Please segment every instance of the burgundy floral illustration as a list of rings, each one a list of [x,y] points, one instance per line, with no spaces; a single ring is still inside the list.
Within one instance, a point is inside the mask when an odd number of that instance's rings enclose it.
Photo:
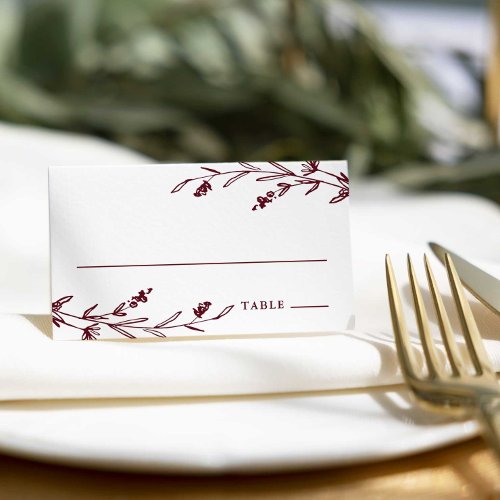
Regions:
[[[207,302],[199,303],[199,304],[197,308],[193,308],[193,311],[196,317],[200,318],[207,312],[211,305],[211,302],[205,301]]]
[[[240,162],[241,169],[222,172],[213,168],[201,167],[205,171],[209,172],[209,174],[193,178],[186,179],[173,188],[172,193],[177,193],[190,183],[200,182],[193,193],[195,197],[207,196],[208,192],[213,190],[212,182],[220,177],[224,182],[222,186],[224,188],[248,176],[256,176],[255,181],[260,182],[271,182],[279,180],[272,189],[268,189],[263,195],[257,197],[256,202],[252,207],[253,211],[265,208],[275,200],[282,197],[293,188],[305,186],[304,194],[308,195],[315,191],[322,186],[335,190],[335,194],[328,203],[338,203],[349,196],[349,180],[345,173],[335,174],[322,169],[319,161],[306,161],[302,165],[301,174],[297,174],[288,168],[276,162],[269,162],[269,167],[264,170],[247,162]]]
[[[119,319],[128,315],[128,310],[137,308],[140,304],[148,301],[148,295],[153,291],[152,287],[142,290],[127,300],[122,302],[114,308],[112,312],[104,313],[94,313],[99,304],[93,305],[80,314],[76,314],[63,310],[63,306],[72,300],[73,296],[65,296],[52,303],[52,323],[59,328],[63,325],[79,331],[82,340],[95,340],[102,333],[102,328],[106,327],[123,336],[132,339],[136,338],[136,334],[145,332],[157,337],[166,337],[167,330],[179,328],[184,328],[200,332],[205,332],[198,324],[218,320],[225,316],[233,309],[234,305],[226,306],[222,311],[215,315],[207,318],[203,318],[213,304],[208,301],[201,302],[193,308],[194,318],[189,321],[185,320],[177,321],[183,312],[179,310],[158,323],[150,324],[148,317],[129,318]]]
[[[205,196],[207,194],[208,190],[212,190],[211,184],[207,181],[205,180],[196,190],[194,194],[195,197]]]

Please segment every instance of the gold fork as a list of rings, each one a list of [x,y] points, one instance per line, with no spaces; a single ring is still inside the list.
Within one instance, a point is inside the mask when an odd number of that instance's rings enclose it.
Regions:
[[[482,423],[484,437],[500,458],[500,387],[493,369],[487,355],[478,329],[465,295],[459,278],[450,256],[446,254],[446,267],[452,293],[457,310],[470,362],[466,362],[460,355],[453,331],[426,254],[424,260],[427,278],[432,297],[440,331],[449,364],[449,370],[439,353],[429,330],[429,321],[411,259],[408,254],[408,271],[414,303],[416,319],[424,357],[427,368],[427,374],[422,373],[416,360],[404,319],[402,305],[389,255],[386,256],[386,274],[391,315],[399,361],[403,375],[417,400],[428,408],[438,411],[450,411],[454,413],[458,410],[468,414],[474,414]]]

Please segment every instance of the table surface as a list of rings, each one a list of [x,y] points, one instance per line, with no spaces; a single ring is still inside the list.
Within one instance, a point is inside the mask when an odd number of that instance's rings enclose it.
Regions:
[[[401,459],[360,466],[278,475],[206,477],[145,475],[95,471],[46,464],[0,455],[0,499],[18,500],[45,499],[55,500],[64,499],[165,499],[255,499],[298,499],[311,500],[331,498],[357,498],[363,496],[370,498],[462,498],[481,499],[500,498],[500,465],[480,439],[474,439],[457,445]]]

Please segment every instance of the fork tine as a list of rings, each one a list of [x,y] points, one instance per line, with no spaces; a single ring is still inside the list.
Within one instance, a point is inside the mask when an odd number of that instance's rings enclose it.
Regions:
[[[458,376],[461,374],[466,374],[459,353],[457,344],[451,326],[448,315],[445,308],[430,265],[427,255],[424,253],[424,261],[428,283],[432,296],[440,331],[448,357],[453,375]]]
[[[418,366],[413,352],[403,313],[401,301],[398,290],[390,257],[389,255],[386,255],[386,277],[390,309],[393,328],[400,365],[403,373],[407,379],[415,379],[419,378],[416,372]]]
[[[449,254],[445,254],[445,261],[451,289],[457,309],[464,337],[474,366],[478,375],[485,373],[493,375],[493,370],[491,365],[471,310],[467,300],[466,300],[461,282],[452,260]]]
[[[438,378],[445,375],[438,357],[436,348],[428,327],[429,323],[420,288],[416,276],[410,256],[407,256],[408,272],[414,301],[415,311],[419,333],[430,377],[433,378]]]

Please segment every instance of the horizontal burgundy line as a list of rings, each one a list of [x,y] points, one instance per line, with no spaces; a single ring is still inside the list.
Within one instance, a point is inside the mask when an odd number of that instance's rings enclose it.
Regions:
[[[169,263],[147,264],[126,264],[104,265],[77,266],[77,269],[104,268],[118,268],[141,267],[161,267],[184,266],[222,265],[256,264],[268,264],[291,263],[306,263],[327,262],[327,259],[302,259],[300,260],[279,260],[257,261],[239,261],[217,262],[203,262],[181,263]]]
[[[329,305],[302,305],[300,306],[290,306],[290,308],[329,308]]]

